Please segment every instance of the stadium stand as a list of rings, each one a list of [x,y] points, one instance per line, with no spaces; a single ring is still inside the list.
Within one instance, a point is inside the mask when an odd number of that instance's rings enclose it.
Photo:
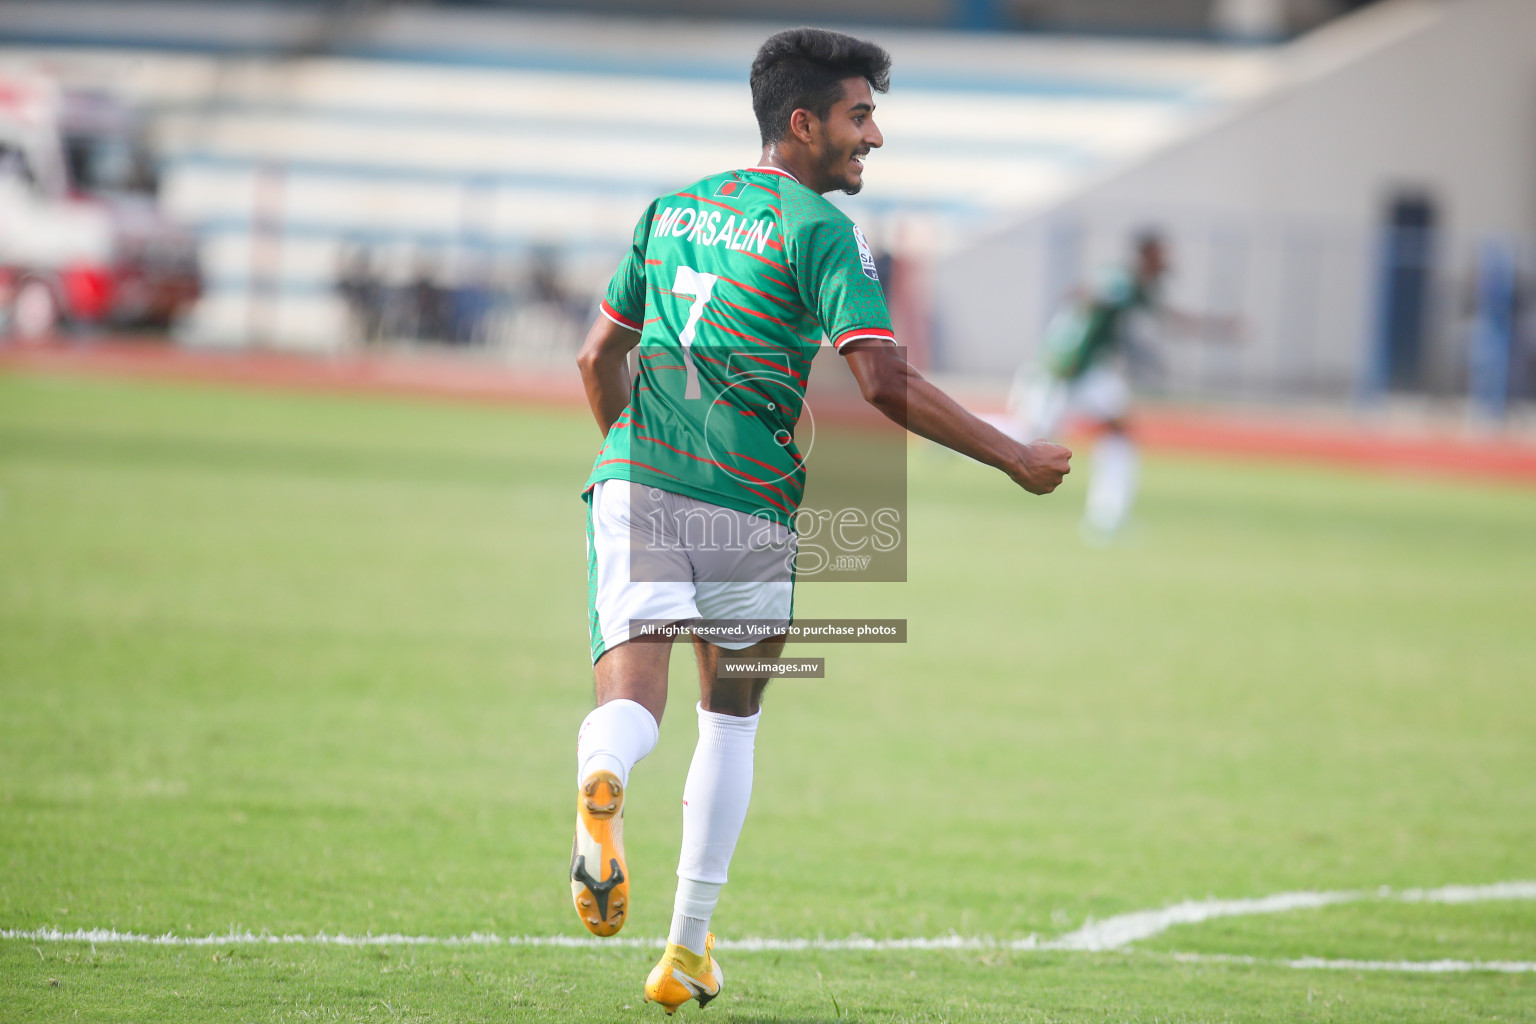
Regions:
[[[129,13],[110,5],[70,20],[24,5],[0,13],[6,62],[46,63],[76,79],[114,87],[150,110],[161,155],[165,200],[201,232],[208,292],[186,334],[202,344],[243,344],[257,331],[280,345],[327,350],[345,338],[345,303],[336,286],[349,252],[368,250],[385,278],[401,286],[421,267],[449,281],[469,272],[505,275],[535,252],[558,251],[574,293],[593,292],[648,198],[710,169],[740,165],[757,152],[744,75],[764,27],[402,9],[351,28],[325,44],[333,56],[313,56],[315,29],[301,13],[204,6]],[[991,37],[885,30],[878,34],[897,57],[899,99],[880,113],[889,141],[875,188],[847,204],[878,238],[900,239],[932,256],[1065,194],[1222,112],[1261,79],[1266,54],[1197,44]],[[276,311],[257,317],[251,305],[275,299]]]

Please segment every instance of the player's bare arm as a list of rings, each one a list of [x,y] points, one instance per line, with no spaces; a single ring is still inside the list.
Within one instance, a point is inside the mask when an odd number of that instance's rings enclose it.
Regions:
[[[1237,344],[1241,342],[1243,333],[1243,323],[1241,317],[1233,315],[1205,314],[1161,305],[1157,311],[1157,317],[1176,332],[1223,344]]]
[[[1199,313],[1172,307],[1165,302],[1157,301],[1154,305],[1155,314],[1161,322],[1176,332],[1226,344],[1234,344],[1241,341],[1242,319],[1236,316]],[[1169,272],[1170,266],[1165,244],[1156,233],[1147,232],[1137,242],[1135,273],[1145,288],[1155,291],[1160,280]]]
[[[846,346],[843,352],[866,401],[895,422],[917,434],[1002,471],[1024,489],[1035,494],[1046,494],[1056,489],[1070,469],[1071,452],[1066,447],[1045,441],[1020,444],[967,411],[924,377],[894,347],[883,342],[854,342]]]
[[[630,400],[631,378],[627,362],[628,353],[639,345],[641,336],[639,332],[616,323],[600,315],[589,331],[577,358],[578,364],[589,404],[602,432],[605,436]]]

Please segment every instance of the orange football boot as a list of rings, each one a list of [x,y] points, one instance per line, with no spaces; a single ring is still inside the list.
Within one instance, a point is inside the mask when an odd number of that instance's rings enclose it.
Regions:
[[[574,904],[583,923],[590,932],[600,937],[611,937],[622,928],[628,910],[629,880],[625,869],[622,836],[624,794],[622,785],[616,775],[608,771],[595,771],[579,787],[576,825],[570,874]]]
[[[669,1016],[690,999],[697,999],[702,1008],[722,992],[724,978],[723,971],[711,954],[715,939],[712,933],[707,936],[705,953],[697,954],[680,945],[669,943],[661,960],[650,973],[644,987],[646,1002],[658,1002]]]

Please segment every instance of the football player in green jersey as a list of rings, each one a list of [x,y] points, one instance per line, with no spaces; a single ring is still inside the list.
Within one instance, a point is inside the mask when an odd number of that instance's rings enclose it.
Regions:
[[[1048,326],[1042,344],[1042,367],[1029,386],[1020,404],[1017,382],[1009,406],[1022,405],[1028,426],[1026,437],[1059,437],[1064,416],[1070,410],[1092,421],[1098,428],[1082,526],[1085,539],[1101,543],[1115,536],[1126,522],[1134,499],[1139,461],[1126,424],[1131,390],[1117,358],[1127,350],[1129,342],[1126,320],[1133,311],[1156,309],[1167,263],[1164,247],[1158,235],[1146,233],[1136,239],[1131,265],[1110,270],[1089,296],[1079,297],[1057,313]]]
[[[863,187],[864,159],[883,144],[872,95],[888,88],[889,56],[874,44],[824,30],[798,29],[775,34],[759,49],[749,79],[764,148],[756,165],[707,177],[653,202],[643,213],[577,362],[604,441],[586,486],[591,640],[597,705],[578,732],[577,822],[570,877],[576,912],[594,935],[613,935],[628,917],[630,893],[622,840],[622,816],[629,771],[655,744],[666,701],[670,642],[642,642],[647,628],[693,623],[701,692],[698,743],[685,785],[683,835],[673,920],[665,954],[646,981],[645,995],[672,1012],[687,1000],[711,1001],[723,982],[708,929],[750,801],[754,741],[766,678],[719,677],[722,649],[757,658],[778,656],[791,618],[796,538],[793,528],[807,470],[795,439],[811,360],[826,337],[845,360],[866,401],[904,427],[1000,470],[1030,493],[1050,493],[1068,472],[1069,450],[1049,442],[1019,443],[971,415],[907,364],[896,345],[872,254],[857,227],[823,196],[830,191],[856,193]],[[627,357],[636,349],[638,372],[631,378]],[[704,639],[702,626],[731,624]]]
[[[1138,484],[1139,457],[1129,427],[1131,390],[1123,366],[1131,348],[1127,320],[1134,311],[1146,311],[1180,331],[1230,339],[1238,329],[1236,319],[1182,311],[1168,306],[1162,299],[1162,285],[1169,268],[1168,247],[1159,233],[1144,229],[1134,237],[1128,263],[1111,268],[1090,294],[1076,296],[1054,315],[1042,338],[1040,369],[1022,366],[1009,395],[1007,416],[989,420],[1018,439],[1058,437],[1069,413],[1089,422],[1096,431],[1082,525],[1083,538],[1093,544],[1108,543],[1126,526]]]

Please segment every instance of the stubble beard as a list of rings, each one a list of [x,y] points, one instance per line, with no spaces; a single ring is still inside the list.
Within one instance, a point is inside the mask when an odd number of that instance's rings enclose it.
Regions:
[[[834,182],[838,190],[848,195],[856,195],[863,189],[862,179],[850,179],[845,169],[838,173],[838,168],[845,168],[849,160],[853,158],[853,150],[827,158],[823,163],[824,180],[830,180]]]

